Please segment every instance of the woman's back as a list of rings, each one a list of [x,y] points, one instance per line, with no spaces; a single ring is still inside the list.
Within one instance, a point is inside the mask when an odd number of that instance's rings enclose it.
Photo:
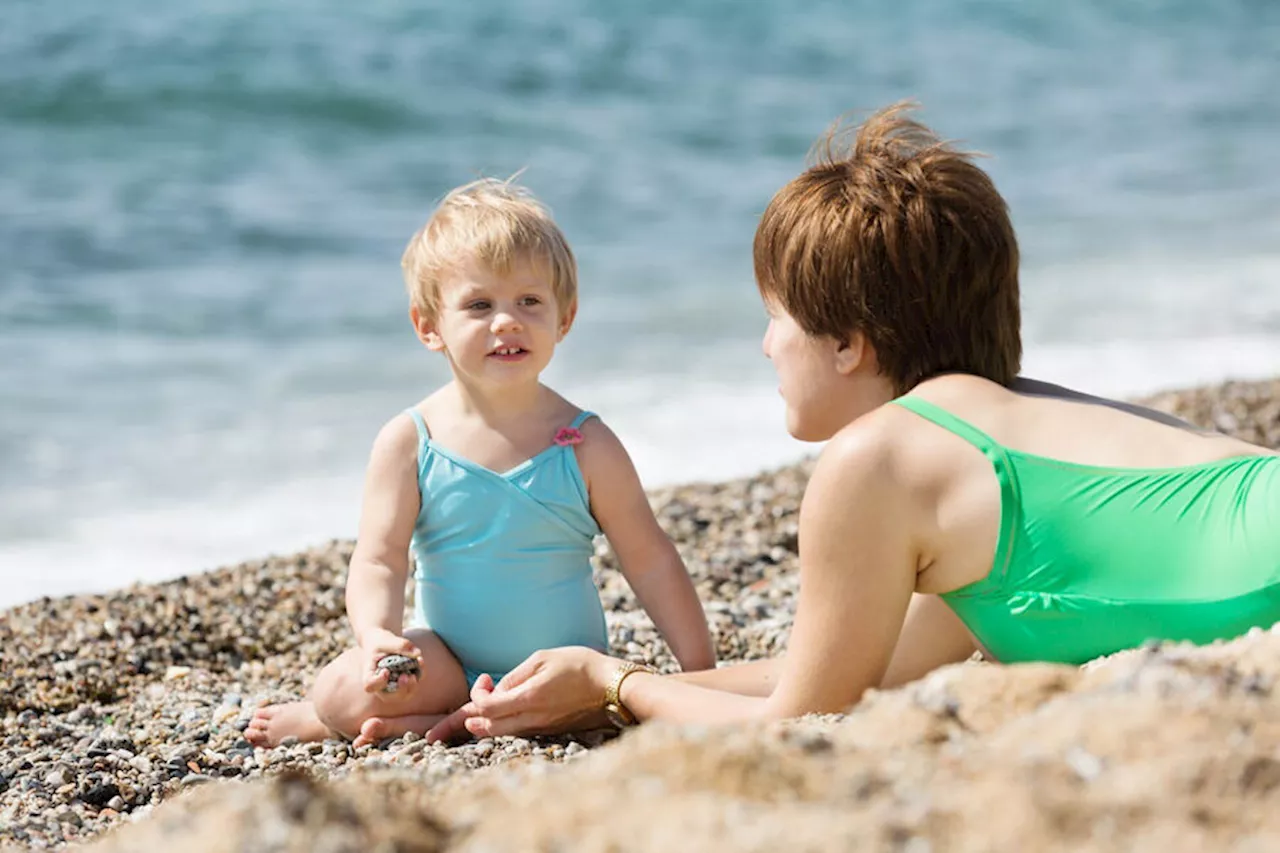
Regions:
[[[1046,383],[1019,379],[1012,390],[977,377],[951,374],[923,384],[912,392],[975,426],[1006,447],[1017,451],[1081,465],[1122,468],[1160,468],[1199,464],[1234,456],[1277,453],[1224,435],[1201,431],[1168,415],[1129,404],[1090,396]]]
[[[982,643],[999,659],[1080,661],[1153,638],[1206,641],[1244,631],[1280,602],[1280,464],[1274,453],[1229,438],[1206,435],[1119,409],[1104,401],[1082,401],[1057,388],[1052,397],[1013,392],[979,380],[959,376],[936,380],[888,408],[909,411],[912,420],[894,425],[908,483],[919,497],[923,549],[918,591],[940,593]],[[922,473],[935,458],[932,477]]]

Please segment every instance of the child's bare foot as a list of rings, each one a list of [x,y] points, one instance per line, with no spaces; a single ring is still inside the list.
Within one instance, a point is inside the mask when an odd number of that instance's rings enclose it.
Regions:
[[[445,715],[410,715],[394,717],[371,717],[362,724],[359,734],[352,743],[353,748],[358,748],[366,744],[376,744],[384,739],[398,737],[410,731],[423,735],[447,716]]]
[[[294,736],[301,742],[322,740],[335,736],[318,718],[314,705],[310,700],[259,707],[244,732],[245,739],[254,746],[265,747],[276,747],[287,737]]]

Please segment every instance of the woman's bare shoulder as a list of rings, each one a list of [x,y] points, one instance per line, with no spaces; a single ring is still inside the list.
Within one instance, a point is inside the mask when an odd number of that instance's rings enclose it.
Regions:
[[[901,472],[920,444],[916,432],[920,422],[912,413],[897,405],[883,405],[858,418],[841,429],[828,441],[819,455],[815,468],[815,475],[824,471],[839,475],[844,481],[856,475],[866,486],[876,482],[885,487],[901,482]]]

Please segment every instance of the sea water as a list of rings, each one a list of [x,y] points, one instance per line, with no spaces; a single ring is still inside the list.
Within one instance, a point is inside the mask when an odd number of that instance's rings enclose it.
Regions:
[[[571,0],[342,3],[176,0],[166,3],[10,3],[0,32],[0,605],[172,576],[355,534],[363,463],[379,425],[447,379],[444,365],[412,337],[398,263],[404,244],[445,190],[480,175],[521,177],[557,214],[581,261],[581,314],[546,378],[576,403],[599,412],[625,440],[647,485],[747,475],[813,451],[786,436],[774,376],[758,345],[765,323],[750,271],[752,229],[772,193],[802,168],[809,145],[836,117],[914,97],[925,122],[976,150],[1009,201],[1022,245],[1027,374],[1107,394],[1128,395],[1199,382],[1280,374],[1280,4],[1237,0],[1210,3],[1026,3],[967,0],[590,3]]]

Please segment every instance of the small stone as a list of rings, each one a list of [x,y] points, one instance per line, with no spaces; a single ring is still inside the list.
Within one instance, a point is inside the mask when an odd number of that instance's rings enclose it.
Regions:
[[[418,739],[405,745],[399,752],[400,755],[412,756],[422,753],[427,746],[426,741],[422,739]]]
[[[415,676],[420,675],[420,665],[416,658],[405,655],[391,654],[380,658],[376,665],[377,669],[388,671],[388,680],[383,690],[387,693],[393,693],[399,689],[398,678],[402,675],[410,675]]]
[[[113,798],[117,798],[120,793],[119,787],[113,783],[105,783],[92,786],[80,795],[79,799],[88,804],[101,807],[109,805]]]

